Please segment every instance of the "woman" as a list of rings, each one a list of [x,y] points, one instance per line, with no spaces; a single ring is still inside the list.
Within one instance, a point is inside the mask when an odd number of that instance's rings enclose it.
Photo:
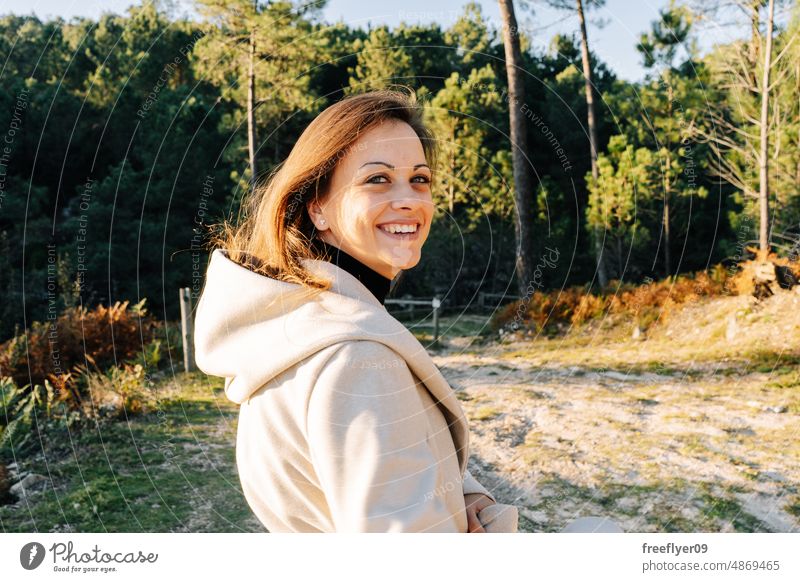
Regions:
[[[195,362],[208,374],[225,377],[226,396],[241,404],[237,440],[237,464],[245,497],[264,526],[271,532],[456,532],[517,531],[517,508],[502,504],[466,470],[469,451],[467,420],[452,390],[423,347],[408,330],[387,312],[382,301],[398,274],[417,265],[433,219],[431,183],[436,146],[412,98],[399,92],[381,91],[349,97],[325,109],[303,132],[283,165],[251,200],[246,220],[236,229],[226,224],[212,255],[195,322]]]

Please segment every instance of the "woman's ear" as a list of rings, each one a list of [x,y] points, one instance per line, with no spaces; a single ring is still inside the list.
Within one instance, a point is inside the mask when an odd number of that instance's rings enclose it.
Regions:
[[[312,201],[307,203],[307,207],[308,213],[317,230],[319,231],[328,229],[327,221],[323,216],[320,208],[318,203]]]

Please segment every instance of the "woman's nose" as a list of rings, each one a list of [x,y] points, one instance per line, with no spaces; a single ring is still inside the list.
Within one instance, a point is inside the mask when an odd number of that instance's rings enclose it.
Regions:
[[[405,209],[414,210],[422,208],[423,206],[432,204],[429,192],[419,192],[409,186],[401,192],[398,192],[392,203],[392,207],[395,209]]]

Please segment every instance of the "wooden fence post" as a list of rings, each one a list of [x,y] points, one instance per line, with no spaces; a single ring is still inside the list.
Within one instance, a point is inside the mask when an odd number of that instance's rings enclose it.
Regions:
[[[193,351],[193,329],[191,313],[191,296],[189,287],[184,287],[179,290],[181,317],[182,339],[184,358],[184,368],[186,372],[195,371],[195,365]]]
[[[438,342],[439,330],[439,310],[441,305],[441,301],[439,300],[438,296],[434,296],[432,300],[433,315],[434,337],[434,343]]]

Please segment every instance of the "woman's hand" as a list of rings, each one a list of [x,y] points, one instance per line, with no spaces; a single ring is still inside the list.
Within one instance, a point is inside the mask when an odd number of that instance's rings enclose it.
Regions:
[[[481,493],[471,493],[464,496],[468,525],[468,533],[486,533],[477,516],[478,513],[484,508],[495,503],[491,498]]]

